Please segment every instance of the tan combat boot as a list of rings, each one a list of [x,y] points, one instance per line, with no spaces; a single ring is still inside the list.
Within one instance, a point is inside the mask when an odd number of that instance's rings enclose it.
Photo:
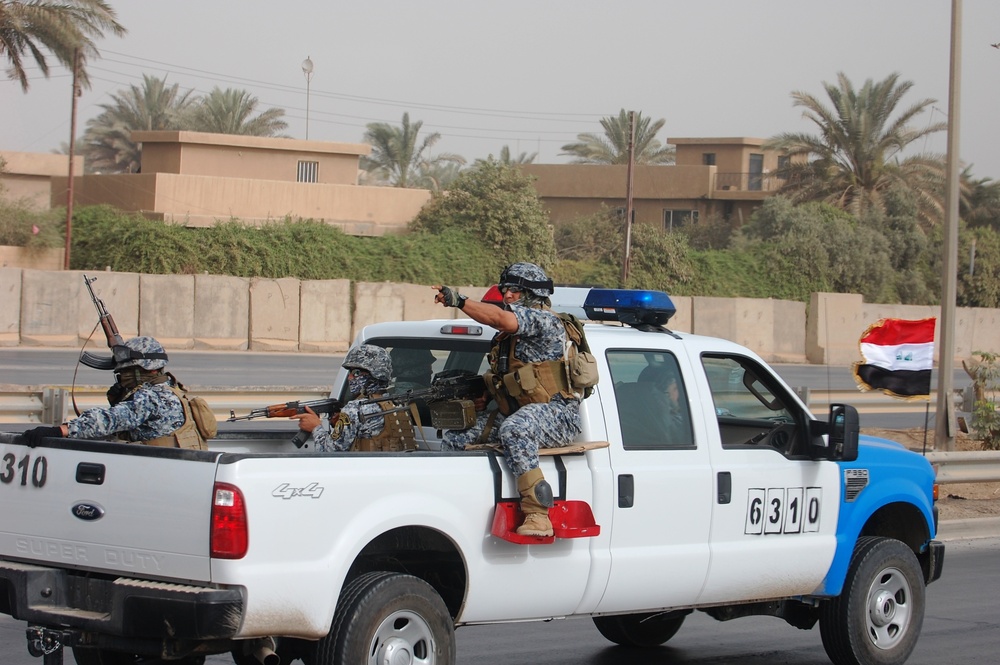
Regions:
[[[515,530],[517,534],[527,536],[553,536],[554,532],[548,516],[548,507],[544,503],[552,504],[551,490],[544,478],[543,474],[539,468],[534,468],[518,478],[518,490],[521,497],[520,506],[525,518],[523,524]],[[540,493],[535,490],[542,489]]]

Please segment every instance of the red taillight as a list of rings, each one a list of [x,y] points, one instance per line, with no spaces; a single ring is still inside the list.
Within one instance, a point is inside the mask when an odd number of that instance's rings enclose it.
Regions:
[[[240,490],[235,486],[224,483],[215,483],[211,516],[211,554],[212,558],[237,559],[244,557],[248,548],[248,531],[245,501]]]

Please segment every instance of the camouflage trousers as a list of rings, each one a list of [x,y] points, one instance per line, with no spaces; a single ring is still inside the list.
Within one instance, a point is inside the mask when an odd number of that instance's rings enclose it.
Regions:
[[[443,435],[442,450],[461,450],[472,443],[500,443],[507,463],[515,476],[519,476],[539,466],[538,449],[568,446],[582,429],[578,400],[567,400],[557,395],[549,403],[536,403],[523,406],[514,413],[506,417],[498,414],[485,441],[477,441],[485,427],[490,412],[481,412],[475,425],[465,430],[450,430]]]

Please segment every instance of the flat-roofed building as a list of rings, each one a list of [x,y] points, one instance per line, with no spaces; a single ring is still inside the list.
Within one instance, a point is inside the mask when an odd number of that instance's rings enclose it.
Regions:
[[[108,204],[123,210],[138,212],[149,218],[198,228],[235,218],[247,223],[259,224],[286,219],[311,219],[339,227],[352,235],[378,235],[401,231],[431,197],[428,190],[358,185],[359,158],[370,153],[370,145],[181,131],[133,132],[132,139],[143,144],[140,174],[94,174],[74,178],[74,205]],[[53,178],[53,203],[57,189],[65,189],[67,178]]]
[[[632,176],[634,223],[652,224],[670,230],[714,216],[729,221],[735,226],[742,225],[766,197],[774,194],[783,182],[773,175],[786,158],[777,152],[763,149],[764,139],[738,137],[734,138],[688,138],[668,139],[668,143],[676,147],[676,165],[635,165]],[[536,178],[535,187],[554,224],[608,209],[625,216],[628,176],[628,165],[550,164],[531,164],[522,167],[524,172]]]

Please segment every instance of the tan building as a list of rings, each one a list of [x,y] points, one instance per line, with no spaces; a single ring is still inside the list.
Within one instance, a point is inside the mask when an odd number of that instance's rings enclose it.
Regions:
[[[69,164],[67,155],[5,151],[0,151],[0,189],[4,198],[10,201],[23,201],[32,207],[46,210],[50,205],[61,206],[65,205],[67,195],[65,185]],[[82,156],[74,156],[74,172],[83,174],[84,160]],[[61,189],[52,189],[52,181],[53,177],[63,177],[63,185]]]
[[[178,131],[133,132],[133,139],[142,143],[142,173],[130,174],[86,175],[75,178],[74,199],[76,205],[108,204],[123,210],[140,212],[147,217],[193,227],[207,226],[234,218],[256,224],[290,219],[312,219],[334,225],[353,235],[377,235],[402,230],[430,198],[428,190],[362,186],[358,184],[359,157],[370,153],[370,145]],[[52,178],[53,204],[58,190],[66,190],[66,176]]]
[[[764,199],[780,188],[780,181],[771,175],[780,165],[781,155],[761,148],[765,139],[747,138],[678,138],[667,141],[676,147],[676,164],[664,166],[637,165],[633,170],[633,209],[636,223],[654,224],[668,230],[710,217],[726,219],[737,225],[744,223]],[[535,186],[554,224],[592,214],[606,208],[624,215],[627,191],[627,165],[537,165],[523,165],[524,171],[536,178]]]

